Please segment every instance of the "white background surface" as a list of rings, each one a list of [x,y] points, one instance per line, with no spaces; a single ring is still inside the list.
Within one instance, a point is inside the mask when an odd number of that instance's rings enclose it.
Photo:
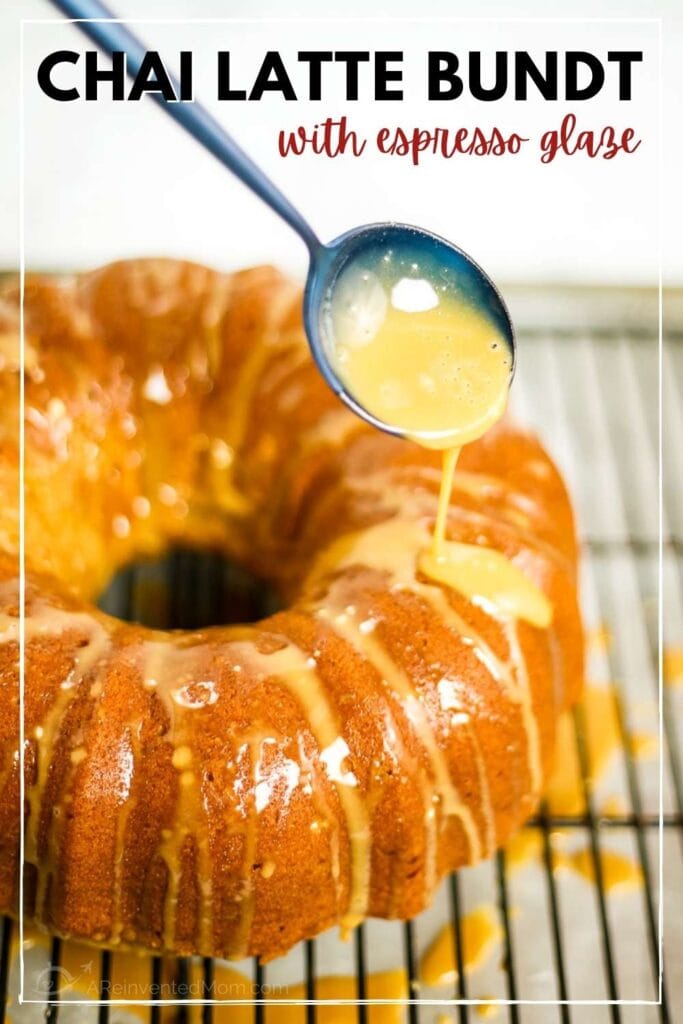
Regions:
[[[408,220],[436,230],[466,248],[499,280],[656,284],[657,272],[658,45],[656,24],[513,22],[496,18],[664,18],[664,113],[669,130],[664,149],[664,270],[667,283],[683,284],[678,186],[681,144],[673,131],[681,107],[675,63],[683,45],[679,2],[644,3],[469,3],[335,3],[202,0],[117,0],[117,14],[134,18],[238,17],[267,19],[255,24],[136,26],[148,44],[172,59],[181,47],[195,52],[195,91],[302,209],[325,239],[357,223],[382,219]],[[24,62],[26,253],[28,267],[74,269],[137,253],[184,256],[227,268],[266,260],[303,274],[305,253],[297,238],[210,157],[197,149],[147,98],[140,103],[55,103],[41,94],[34,80],[40,58],[56,48],[93,48],[71,25],[26,25]],[[351,126],[372,136],[380,125],[499,127],[537,138],[543,130],[557,126],[568,109],[574,109],[582,127],[633,126],[644,142],[636,154],[609,161],[559,157],[550,167],[540,163],[534,141],[518,158],[429,157],[416,169],[404,157],[281,158],[276,151],[277,130],[347,113]],[[428,49],[451,49],[464,58],[469,50],[525,49],[538,58],[547,49],[585,49],[604,57],[607,50],[643,49],[646,60],[634,68],[633,102],[618,103],[614,66],[599,98],[583,103],[503,100],[487,104],[464,97],[454,103],[428,103],[424,98],[424,66]],[[361,78],[361,101],[343,102],[341,69],[327,69],[322,103],[288,103],[274,95],[256,103],[216,103],[215,52],[227,48],[233,53],[236,85],[248,85],[266,49],[278,49],[287,61],[295,86],[305,93],[306,76],[295,60],[297,49],[400,49],[405,52],[404,103],[372,103],[368,67]],[[4,158],[0,164],[0,266],[13,267],[17,258],[19,59],[18,17],[54,17],[47,0],[9,0],[0,12],[0,42],[5,88],[0,95]],[[393,17],[484,16],[495,20],[430,23],[353,20],[386,12]]]

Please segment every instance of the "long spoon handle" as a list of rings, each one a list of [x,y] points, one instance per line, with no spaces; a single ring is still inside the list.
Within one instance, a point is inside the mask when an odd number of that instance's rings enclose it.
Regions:
[[[150,94],[165,111],[171,117],[208,150],[277,214],[298,233],[312,254],[321,246],[311,226],[281,191],[199,102],[168,102],[159,92]],[[122,24],[100,0],[53,0],[54,5],[77,24],[80,30],[90,37],[97,46],[106,53],[120,51],[125,53],[128,73],[134,76],[139,70],[147,49],[138,37]],[[178,94],[177,83],[171,79]]]

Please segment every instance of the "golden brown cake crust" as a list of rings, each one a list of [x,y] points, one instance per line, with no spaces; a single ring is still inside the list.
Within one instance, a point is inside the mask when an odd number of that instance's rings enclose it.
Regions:
[[[561,478],[536,439],[505,423],[462,452],[449,514],[448,537],[498,548],[527,572],[551,599],[555,615],[548,631],[503,619],[417,574],[415,557],[434,520],[439,479],[438,454],[375,432],[342,408],[318,376],[302,336],[299,290],[268,267],[225,276],[193,264],[139,259],[64,280],[28,275],[25,296],[25,503],[26,569],[25,670],[26,912],[51,931],[107,944],[222,956],[273,955],[339,921],[351,924],[364,915],[408,917],[427,905],[442,874],[492,852],[534,808],[552,757],[556,718],[577,696],[582,676],[582,636],[576,597],[576,548],[571,510]],[[279,588],[289,607],[261,623],[184,633],[159,633],[100,614],[90,603],[118,567],[177,543],[221,550]],[[0,293],[0,696],[0,908],[16,909],[18,860],[18,665],[19,435],[18,283],[10,282]]]

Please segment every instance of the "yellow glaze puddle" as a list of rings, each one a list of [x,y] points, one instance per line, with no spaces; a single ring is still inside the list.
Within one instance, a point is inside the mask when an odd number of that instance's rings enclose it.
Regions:
[[[499,1016],[501,1008],[500,1004],[493,1000],[484,999],[486,1000],[476,1004],[472,1008],[473,1012],[479,1019],[486,1020],[494,1020]],[[457,1009],[452,1017],[447,1014],[438,1014],[435,1020],[435,1024],[453,1024],[457,1017]]]
[[[476,1016],[483,1020],[494,1020],[500,1015],[501,1009],[501,1004],[493,1001],[487,1001],[476,1005],[475,1010]]]
[[[663,660],[663,670],[664,680],[666,684],[672,687],[683,687],[683,647],[668,647],[664,649]]]
[[[589,649],[600,652],[605,652],[612,646],[612,634],[605,622],[600,622],[597,626],[587,631],[586,636],[586,644]]]
[[[658,736],[653,733],[634,733],[629,740],[630,752],[635,759],[641,761],[655,760],[658,756],[659,750],[659,745]]]
[[[603,888],[608,892],[618,888],[638,888],[644,883],[640,866],[632,859],[618,852],[604,848],[599,853]],[[579,875],[591,883],[596,883],[595,863],[591,849],[586,847],[572,852],[553,850],[553,864],[555,870],[567,869]]]
[[[460,931],[462,942],[463,963],[466,973],[470,973],[485,963],[499,945],[502,935],[502,930],[492,907],[482,905],[461,918]],[[449,924],[443,927],[425,953],[420,964],[420,977],[423,984],[428,987],[437,987],[451,985],[456,981],[458,976],[453,927]]]
[[[614,694],[611,687],[589,685],[585,687],[581,703],[583,713],[584,737],[591,779],[594,783],[602,776],[611,758],[621,746],[621,741]],[[554,769],[546,786],[546,797],[551,813],[562,815],[576,815],[585,812],[585,803],[572,713],[567,713],[558,720]]]
[[[506,866],[509,870],[516,870],[533,861],[537,861],[543,854],[543,839],[539,829],[531,827],[525,827],[510,838],[505,846]]]
[[[624,800],[616,794],[605,799],[601,804],[599,808],[599,816],[606,818],[615,818],[625,816],[628,812],[628,808]]]
[[[407,974],[403,969],[368,975],[366,989],[368,999],[389,1000],[403,1000],[408,998],[409,992]],[[356,981],[352,976],[329,976],[316,979],[315,995],[318,1000],[344,999],[353,1000],[358,997]],[[316,1021],[320,1024],[357,1024],[358,1012],[356,1005],[317,1005],[316,1010]],[[271,1003],[266,1007],[265,1016],[266,1024],[306,1024],[306,1006],[278,1006]],[[405,1012],[403,1007],[395,1005],[380,1005],[367,1007],[367,1020],[373,1024],[401,1024]],[[289,986],[287,993],[275,998],[306,999],[305,985]]]

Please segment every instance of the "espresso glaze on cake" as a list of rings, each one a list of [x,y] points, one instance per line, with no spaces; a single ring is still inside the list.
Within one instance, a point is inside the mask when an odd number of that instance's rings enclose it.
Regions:
[[[561,477],[536,439],[504,422],[461,452],[448,516],[447,538],[498,550],[528,575],[552,603],[552,623],[542,630],[427,579],[416,567],[435,521],[441,454],[379,433],[345,410],[327,389],[310,359],[300,321],[300,291],[269,267],[226,276],[190,263],[139,259],[71,278],[27,277],[25,299],[25,514],[26,536],[25,660],[26,912],[50,932],[108,945],[232,957],[274,955],[338,922],[348,929],[367,915],[408,918],[428,904],[443,873],[491,854],[536,807],[552,757],[557,717],[579,694],[582,676],[582,634],[576,595],[576,545],[571,509]],[[119,566],[179,543],[222,551],[280,589],[287,608],[258,624],[169,633],[120,622],[97,611],[92,602]],[[18,887],[19,344],[18,281],[0,292],[0,679],[1,686],[0,907],[15,913]]]

